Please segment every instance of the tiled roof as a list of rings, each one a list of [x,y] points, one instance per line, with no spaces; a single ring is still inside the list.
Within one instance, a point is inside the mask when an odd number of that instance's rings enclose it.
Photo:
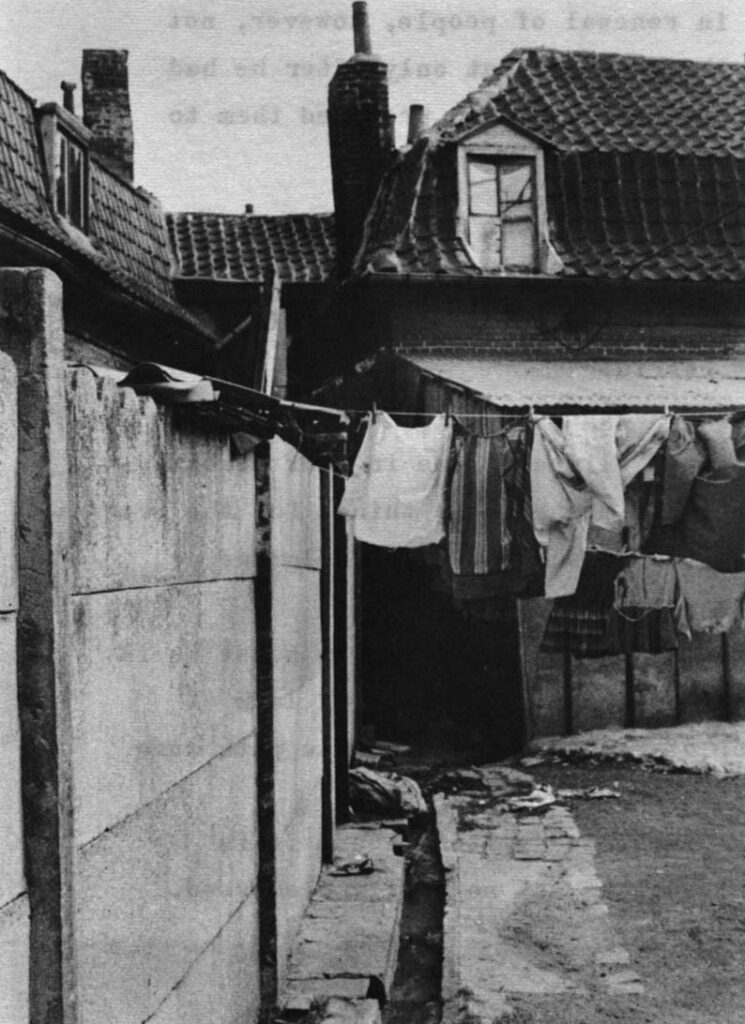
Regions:
[[[564,275],[663,280],[745,280],[745,66],[588,53],[567,53],[542,49],[513,51],[479,88],[437,122],[388,172],[379,191],[356,268],[360,273],[436,274],[481,276],[485,273],[471,260],[456,231],[457,175],[455,142],[498,118],[544,141],[549,240],[562,260]]]
[[[501,115],[565,151],[671,152],[707,156],[733,155],[745,159],[745,64],[724,64],[591,52],[567,52],[542,49],[514,49],[477,89],[443,116],[431,131],[441,139],[458,139],[466,132]]]
[[[147,193],[130,185],[91,159],[91,192],[89,232],[87,240],[65,230],[53,213],[48,199],[35,112],[35,102],[0,70],[0,220],[11,224],[15,229],[41,240],[52,249],[104,275],[116,287],[153,307],[178,319],[192,330],[204,335],[206,330],[193,316],[175,302],[170,278],[171,262],[164,217],[157,201]]]
[[[530,406],[538,409],[580,406],[599,408],[623,407],[682,410],[689,409],[712,410],[745,406],[745,359],[693,361],[646,361],[642,364],[617,361],[521,361],[496,358],[492,355],[450,355],[404,353],[400,356],[424,373],[458,384],[495,405],[512,408]]]
[[[167,220],[172,249],[177,263],[177,275],[186,278],[255,282],[266,281],[276,269],[281,281],[292,283],[310,283],[327,281],[335,275],[334,219],[332,214],[252,215],[193,213],[168,214]]]

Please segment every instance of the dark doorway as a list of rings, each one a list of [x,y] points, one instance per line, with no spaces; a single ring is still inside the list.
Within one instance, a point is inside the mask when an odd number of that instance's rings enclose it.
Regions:
[[[518,752],[524,744],[525,732],[515,600],[504,601],[497,615],[479,619],[455,608],[451,594],[442,582],[437,559],[427,549],[390,551],[362,544],[361,642],[362,646],[362,723],[373,727],[376,737],[425,746],[470,750],[482,759],[499,759]]]

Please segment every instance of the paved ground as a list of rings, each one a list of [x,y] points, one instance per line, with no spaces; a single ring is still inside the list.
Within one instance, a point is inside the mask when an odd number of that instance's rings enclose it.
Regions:
[[[446,883],[443,965],[443,1024],[485,1024],[532,1019],[520,1016],[524,999],[551,997],[552,1004],[563,1008],[573,1022],[572,1009],[601,989],[616,1002],[643,992],[642,980],[629,966],[630,959],[611,926],[595,866],[594,843],[581,837],[568,808],[554,805],[540,813],[510,813],[505,802],[510,795],[533,788],[530,777],[498,766],[478,769],[483,785],[464,792],[434,797]]]
[[[552,737],[535,740],[530,747],[537,752],[549,752],[571,757],[594,757],[600,759],[624,758],[644,762],[653,762],[690,771],[709,773],[722,777],[745,775],[745,723],[704,722],[668,728],[651,729],[599,730],[568,737]]]

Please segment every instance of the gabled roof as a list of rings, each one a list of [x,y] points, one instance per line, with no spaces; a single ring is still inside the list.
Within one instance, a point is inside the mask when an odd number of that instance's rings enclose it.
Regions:
[[[332,214],[299,214],[268,216],[248,214],[192,213],[167,214],[168,232],[177,266],[176,275],[182,278],[257,283],[270,280],[275,272],[280,281],[290,283],[320,283],[332,279],[335,274],[335,252],[334,219]]]
[[[157,200],[145,191],[134,187],[98,163],[93,156],[90,160],[90,220],[87,238],[66,230],[54,214],[48,197],[34,101],[0,70],[0,224],[5,223],[24,236],[39,242],[82,267],[98,272],[116,288],[157,310],[179,320],[192,331],[204,336],[208,333],[197,320],[175,301],[171,281],[171,261],[164,217]]]
[[[542,49],[514,50],[481,85],[447,113],[397,162],[383,179],[356,264],[357,273],[483,275],[456,234],[457,186],[455,148],[466,135],[501,119],[545,141],[546,189],[550,240],[564,264],[564,275],[659,280],[745,280],[745,66]]]

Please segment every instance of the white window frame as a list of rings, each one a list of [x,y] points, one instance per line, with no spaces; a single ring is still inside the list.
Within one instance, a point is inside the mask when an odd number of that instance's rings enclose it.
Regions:
[[[54,102],[43,106],[39,110],[40,122],[47,180],[47,190],[53,210],[65,228],[79,236],[88,234],[89,226],[90,204],[90,142],[93,135],[76,116]],[[73,216],[69,201],[70,181],[66,173],[63,189],[64,202],[60,205],[58,192],[63,152],[67,145],[76,147],[82,157],[80,209],[79,216]]]
[[[458,164],[458,210],[456,218],[456,233],[465,243],[471,256],[477,264],[486,263],[470,243],[470,232],[468,159],[472,156],[496,161],[503,160],[531,160],[533,164],[534,243],[534,262],[532,268],[506,269],[501,264],[485,266],[490,272],[516,276],[547,272],[549,253],[545,190],[545,167],[543,147],[534,139],[524,135],[502,121],[498,120],[480,127],[460,141],[457,152]]]

